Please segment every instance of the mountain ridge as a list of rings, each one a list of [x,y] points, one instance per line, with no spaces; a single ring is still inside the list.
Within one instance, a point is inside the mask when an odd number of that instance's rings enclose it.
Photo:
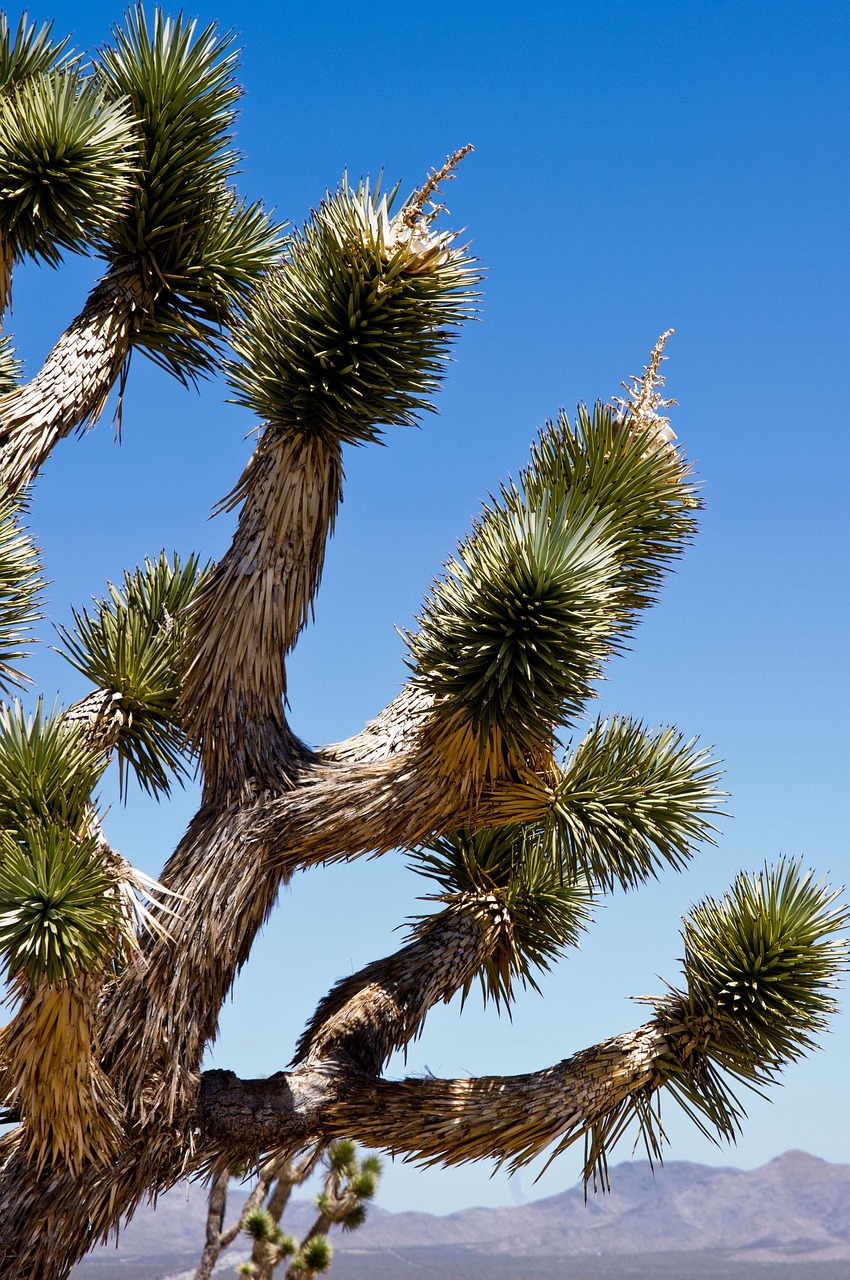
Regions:
[[[366,1225],[352,1235],[334,1235],[336,1257],[332,1274],[339,1280],[361,1275],[384,1276],[391,1256],[404,1261],[404,1273],[445,1276],[462,1254],[467,1274],[498,1265],[509,1276],[514,1261],[518,1277],[523,1259],[537,1262],[543,1275],[547,1258],[603,1268],[592,1273],[604,1275],[604,1259],[630,1259],[629,1274],[642,1275],[640,1260],[673,1256],[724,1259],[731,1265],[746,1263],[772,1278],[815,1263],[828,1269],[850,1261],[850,1164],[835,1164],[800,1151],[789,1151],[754,1170],[672,1161],[652,1171],[647,1161],[626,1162],[611,1168],[611,1194],[584,1196],[581,1185],[524,1205],[498,1208],[473,1207],[438,1216],[418,1211],[391,1212],[372,1205]],[[95,1251],[72,1272],[74,1280],[155,1280],[192,1274],[204,1239],[205,1196],[202,1187],[178,1188],[161,1197],[156,1212],[143,1205],[114,1246]],[[307,1201],[295,1202],[285,1221],[286,1230],[304,1231],[316,1212]],[[248,1249],[230,1251],[219,1275],[228,1274]],[[236,1216],[245,1195],[233,1192],[228,1218]]]

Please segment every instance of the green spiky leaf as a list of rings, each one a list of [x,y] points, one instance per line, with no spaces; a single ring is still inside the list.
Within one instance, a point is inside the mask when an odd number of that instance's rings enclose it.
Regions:
[[[612,583],[616,570],[616,549],[601,518],[592,513],[571,512],[564,504],[551,514],[544,505],[514,513],[495,507],[487,511],[427,599],[417,634],[408,637],[416,682],[438,699],[435,714],[446,723],[468,725],[484,751],[497,729],[513,752],[522,755],[538,751],[551,741],[554,725],[572,720],[581,712],[613,642],[614,601]]]
[[[339,1139],[330,1144],[324,1155],[324,1161],[329,1169],[335,1172],[348,1175],[354,1172],[357,1166],[357,1144],[351,1139]]]
[[[22,377],[23,366],[15,351],[10,335],[0,333],[0,396],[12,391],[19,385]]]
[[[381,425],[411,423],[427,405],[427,396],[436,388],[447,360],[453,331],[470,313],[476,276],[469,256],[447,248],[424,271],[418,261],[391,248],[390,200],[366,182],[352,189],[345,180],[339,191],[328,196],[303,229],[289,237],[283,262],[268,278],[253,299],[232,340],[238,359],[227,366],[236,400],[273,424],[354,444],[379,439]]]
[[[298,1257],[303,1267],[312,1272],[322,1273],[330,1268],[333,1257],[333,1248],[327,1236],[318,1233],[303,1244]]]
[[[31,77],[42,75],[68,62],[67,48],[69,43],[69,36],[57,43],[51,38],[53,22],[46,22],[37,30],[34,22],[30,24],[26,11],[20,17],[14,37],[5,12],[0,12],[0,89],[10,88]]]
[[[135,144],[134,123],[124,102],[106,102],[100,91],[77,71],[67,69],[24,80],[14,91],[0,96],[0,238],[8,262],[29,256],[57,266],[63,249],[77,250],[98,240],[106,224],[114,219],[129,191],[128,181]]]
[[[14,687],[28,681],[15,665],[27,656],[27,646],[33,642],[33,629],[41,614],[43,582],[38,552],[28,534],[21,525],[19,504],[7,497],[0,495],[0,692],[7,694]]]
[[[521,509],[543,500],[552,508],[566,501],[572,509],[593,508],[606,516],[608,533],[617,543],[619,564],[616,585],[621,611],[621,624],[630,625],[639,610],[653,602],[665,572],[695,537],[700,501],[679,449],[657,446],[650,431],[641,428],[611,405],[595,404],[591,412],[580,403],[574,424],[562,410],[555,423],[548,423],[532,446],[530,464],[521,475],[519,484],[506,487],[503,498],[509,509]]]
[[[79,726],[67,724],[57,713],[46,713],[40,700],[34,714],[28,717],[18,702],[0,709],[0,829],[14,832],[27,831],[34,821],[65,827],[74,832],[83,832],[88,823],[92,793],[105,766],[84,744]]]
[[[566,760],[560,783],[555,786],[551,810],[543,825],[544,838],[552,854],[571,875],[579,872],[607,891],[618,885],[630,889],[652,876],[665,864],[680,869],[703,842],[713,843],[714,828],[709,819],[717,815],[723,794],[717,788],[721,770],[709,751],[669,727],[648,731],[642,724],[621,716],[597,722]]]
[[[117,694],[126,719],[116,745],[122,791],[126,784],[127,769],[131,769],[142,787],[152,793],[167,793],[172,777],[186,775],[186,744],[175,712],[181,688],[181,658],[185,627],[184,611],[207,571],[192,556],[183,567],[176,555],[170,562],[164,551],[156,562],[148,561],[133,573],[126,572],[122,588],[110,585],[107,596],[95,602],[93,610],[74,614],[74,630],[58,628],[63,641],[63,656],[98,688]]]
[[[656,1080],[644,1090],[629,1095],[589,1127],[585,1147],[585,1179],[607,1186],[607,1158],[615,1143],[634,1125],[650,1161],[661,1158],[666,1138],[661,1120],[659,1090],[662,1085],[710,1140],[735,1141],[746,1113],[735,1089],[738,1084],[760,1093],[763,1086],[774,1081],[784,1065],[810,1051],[835,1009],[834,992],[850,956],[850,941],[835,936],[850,924],[850,908],[838,903],[838,894],[796,862],[783,860],[759,873],[740,875],[731,890],[719,901],[707,897],[685,920],[684,990],[670,989],[664,998],[640,997],[654,1007],[658,1024],[669,1042],[669,1051],[655,1059]],[[558,1145],[555,1155],[569,1143]]]
[[[360,1199],[373,1199],[376,1193],[379,1179],[376,1174],[362,1168],[349,1181],[347,1190]]]
[[[631,430],[613,409],[597,406],[591,416],[580,406],[575,427],[564,416],[544,431],[533,449],[530,466],[488,506],[425,603],[418,633],[408,639],[416,682],[436,698],[435,715],[444,724],[471,731],[483,755],[500,734],[515,757],[546,750],[556,726],[576,720],[593,692],[605,659],[622,646],[639,610],[652,601],[664,571],[693,535],[696,499],[677,450],[656,447],[647,431]]]
[[[271,1242],[274,1237],[277,1225],[268,1210],[263,1207],[257,1207],[249,1212],[246,1216],[243,1223],[243,1230],[256,1241]]]
[[[686,991],[670,997],[673,1002],[680,999],[682,1021],[705,1019],[712,1021],[710,1053],[737,1074],[757,1081],[769,1079],[783,1063],[792,1062],[815,1047],[814,1036],[823,1031],[835,1006],[833,993],[848,956],[848,941],[834,936],[850,924],[850,908],[837,902],[839,894],[804,870],[799,862],[782,861],[758,874],[741,874],[730,892],[719,901],[709,898],[691,911],[683,929]]]
[[[100,250],[117,266],[130,265],[141,274],[149,297],[132,341],[173,373],[187,380],[215,369],[221,329],[259,275],[273,265],[282,247],[280,231],[257,205],[244,204],[231,189],[238,157],[232,145],[232,129],[241,92],[235,78],[237,59],[232,36],[219,37],[214,23],[202,30],[182,16],[167,18],[158,9],[150,26],[140,5],[129,11],[123,27],[113,29],[113,43],[98,56],[98,78],[110,100],[129,103],[139,127],[140,150],[131,202],[125,213],[108,228]]]
[[[561,866],[547,854],[539,828],[510,826],[471,833],[462,831],[435,839],[418,852],[412,868],[438,883],[441,892],[434,897],[458,910],[468,910],[482,894],[495,896],[504,908],[504,926],[500,941],[488,957],[479,975],[484,998],[511,1004],[515,980],[538,990],[533,971],[545,971],[566,948],[577,945],[591,918],[592,893],[582,878],[566,880]],[[465,999],[474,979],[470,978],[463,989]]]
[[[276,259],[282,245],[279,231],[259,204],[247,204],[223,184],[197,200],[196,206],[199,216],[194,225],[184,227],[180,260],[160,272],[167,286],[158,293],[148,316],[143,319],[132,340],[156,363],[184,382],[214,371],[220,366],[221,328],[232,319],[235,307]]]
[[[363,1226],[367,1218],[367,1207],[361,1203],[352,1208],[342,1220],[341,1224],[343,1231],[353,1231],[358,1229]]]
[[[100,968],[114,955],[116,932],[121,924],[119,908],[112,881],[106,873],[95,837],[78,838],[65,826],[32,823],[20,828],[17,834],[5,830],[0,833],[0,953],[4,967],[11,978],[25,978],[32,986],[43,980],[53,984],[72,980],[81,972]]]

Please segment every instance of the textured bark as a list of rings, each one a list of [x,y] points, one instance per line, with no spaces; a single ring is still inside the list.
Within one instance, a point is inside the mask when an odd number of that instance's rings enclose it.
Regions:
[[[145,304],[142,287],[134,272],[110,272],[92,291],[83,310],[49,354],[42,369],[31,382],[0,397],[0,477],[10,493],[16,493],[30,483],[57,442],[79,428],[96,423],[128,355],[137,318]]]
[[[342,464],[339,444],[269,426],[237,487],[223,505],[226,510],[243,503],[237,530],[231,546],[191,605],[188,647],[192,656],[184,681],[182,722],[199,750],[207,792],[215,794],[241,787],[248,778],[266,783],[273,759],[263,734],[255,738],[257,728],[284,731],[285,657],[309,618],[322,570],[327,538],[333,528],[342,483]]]
[[[348,1136],[365,1144],[433,1163],[454,1164],[489,1158],[519,1168],[557,1141],[561,1151],[634,1094],[652,1092],[659,1082],[657,1061],[670,1052],[670,1043],[656,1023],[649,1024],[585,1050],[545,1070],[521,1075],[455,1079],[411,1078],[395,1082],[370,1075],[342,1057],[258,1081],[240,1080],[226,1070],[204,1073],[197,1106],[201,1131],[216,1149],[227,1148],[235,1152],[286,1146],[310,1124],[320,1122],[324,1138]]]
[[[496,819],[502,796],[462,797],[424,771],[416,744],[429,703],[414,692],[404,694],[360,736],[314,756],[301,746],[281,759],[279,789],[203,807],[159,879],[164,888],[181,897],[164,900],[177,914],[168,921],[168,935],[147,931],[117,981],[102,992],[98,1017],[104,1069],[127,1109],[126,1138],[118,1157],[104,1168],[89,1167],[81,1177],[36,1178],[10,1137],[0,1183],[0,1254],[9,1275],[36,1280],[61,1280],[74,1262],[150,1192],[165,1189],[189,1171],[262,1155],[266,1130],[254,1115],[237,1141],[223,1138],[235,1128],[225,1115],[231,1104],[223,1094],[220,1110],[206,1108],[200,1129],[196,1108],[203,1052],[216,1032],[218,1012],[273,905],[280,886],[295,869],[320,862],[414,845],[434,830]],[[348,1055],[358,1028],[346,998],[356,999],[364,1021],[363,1060],[373,1060],[418,1028],[430,1001],[450,997],[484,955],[469,939],[498,937],[489,908],[480,917],[456,914],[460,942],[446,954],[469,957],[450,974],[419,940],[388,962],[388,983],[398,983],[396,996],[377,990],[381,964],[365,969],[361,985],[351,979],[328,998],[328,1028],[314,1022],[307,1038],[335,1056],[319,1062],[314,1054],[289,1078],[292,1098],[285,1127],[280,1126],[278,1083],[267,1084],[275,1101],[267,1131],[290,1152],[319,1138],[350,1135],[333,1122],[334,1104],[343,1091],[362,1087],[363,1072]],[[52,1230],[34,1235],[29,1224],[47,1219]],[[419,957],[418,981],[410,969],[410,957]],[[440,951],[448,946],[448,936],[439,925]]]
[[[122,710],[120,695],[106,690],[96,690],[70,706],[64,713],[62,719],[67,723],[80,725],[88,748],[96,754],[106,754],[112,751],[116,745],[121,731],[126,723],[126,713]]]
[[[239,1081],[227,1071],[197,1075],[197,1065],[162,1091],[163,1037],[157,1054],[151,1052],[150,1073],[135,1082],[122,1071],[123,1055],[139,1064],[146,1036],[129,1045],[129,1020],[105,1059],[129,1099],[139,1083],[139,1103],[119,1158],[100,1169],[91,1167],[77,1180],[66,1175],[38,1180],[19,1154],[10,1154],[1,1180],[0,1251],[8,1275],[33,1280],[60,1280],[87,1249],[150,1191],[163,1190],[194,1169],[219,1169],[238,1161],[283,1156],[314,1141],[349,1136],[369,1144],[450,1162],[495,1154],[521,1162],[561,1136],[568,1142],[631,1092],[653,1088],[655,1059],[670,1049],[664,1036],[654,1024],[535,1075],[476,1081],[409,1080],[395,1083],[376,1079],[374,1072],[391,1049],[414,1035],[430,1005],[460,988],[499,939],[502,920],[492,898],[437,914],[408,947],[339,984],[322,1005],[303,1038],[300,1062],[293,1071],[261,1081]],[[203,992],[180,979],[181,1007],[203,1008]],[[50,1222],[50,1231],[34,1235],[29,1224],[37,1219]],[[161,1036],[184,1031],[175,1012],[174,1026],[160,1031]],[[208,1027],[215,1014],[200,1013],[199,1024]],[[191,1063],[188,1043],[183,1043],[184,1065]]]
[[[205,785],[203,805],[161,875],[169,932],[145,928],[119,976],[96,992],[100,1068],[117,1098],[123,1126],[116,1155],[88,1160],[77,1178],[59,1164],[41,1173],[28,1162],[20,1129],[0,1143],[0,1275],[15,1280],[64,1280],[74,1263],[142,1201],[192,1172],[220,1173],[235,1162],[286,1159],[305,1146],[343,1136],[431,1160],[457,1161],[492,1155],[521,1162],[553,1141],[571,1141],[626,1096],[655,1087],[654,1061],[670,1047],[653,1024],[536,1075],[476,1081],[378,1080],[389,1054],[417,1035],[430,1007],[464,987],[499,943],[507,923],[497,895],[458,900],[426,924],[402,951],[341,982],[321,1004],[300,1042],[295,1069],[265,1081],[238,1081],[228,1072],[201,1073],[202,1054],[216,1034],[219,1011],[285,881],[299,867],[416,846],[431,834],[528,818],[547,805],[546,782],[496,765],[482,769],[477,747],[462,768],[463,751],[441,748],[432,700],[412,685],[358,736],[316,753],[295,739],[284,718],[285,656],[309,616],[340,494],[342,470],[338,447],[271,426],[227,505],[243,504],[235,541],[193,604],[182,712],[184,725],[199,750]],[[0,470],[15,489],[28,482],[58,438],[96,419],[128,353],[136,319],[145,306],[131,279],[108,276],[32,383],[0,400]],[[115,700],[97,693],[67,713],[84,724],[93,750],[109,751],[124,720]]]

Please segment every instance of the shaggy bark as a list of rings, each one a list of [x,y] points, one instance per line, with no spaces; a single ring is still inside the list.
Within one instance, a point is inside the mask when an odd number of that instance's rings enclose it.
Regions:
[[[658,1082],[657,1062],[670,1052],[670,1043],[656,1023],[651,1023],[587,1049],[547,1069],[522,1075],[454,1079],[412,1078],[394,1082],[368,1074],[342,1056],[259,1081],[245,1081],[224,1070],[203,1073],[198,1102],[199,1128],[214,1149],[235,1152],[288,1146],[293,1137],[321,1117],[322,1135],[330,1139],[347,1135],[362,1143],[433,1163],[458,1164],[489,1157],[518,1168],[558,1140],[560,1151],[634,1093],[652,1093]]]
[[[112,271],[94,287],[83,310],[52,349],[39,373],[31,382],[0,397],[0,476],[9,493],[17,493],[31,482],[57,442],[78,429],[96,422],[128,356],[133,333],[146,302],[140,280],[133,271]]]
[[[395,1083],[375,1078],[389,1054],[416,1034],[430,1006],[461,988],[500,940],[506,922],[498,900],[485,894],[447,909],[420,926],[418,937],[399,952],[340,983],[323,1001],[301,1040],[296,1068],[263,1081],[238,1081],[230,1072],[197,1073],[205,1042],[214,1034],[217,1011],[273,899],[272,887],[288,865],[274,846],[247,860],[256,815],[270,802],[259,797],[250,816],[242,809],[218,815],[215,839],[203,812],[172,861],[169,888],[194,886],[193,900],[203,911],[183,910],[175,937],[146,939],[145,953],[103,997],[104,1065],[128,1105],[127,1138],[116,1160],[102,1167],[89,1166],[80,1178],[54,1173],[35,1177],[10,1136],[4,1143],[9,1156],[0,1179],[0,1255],[7,1275],[35,1280],[62,1280],[80,1257],[148,1194],[165,1189],[193,1170],[219,1170],[232,1163],[285,1156],[313,1141],[349,1136],[372,1145],[448,1161],[491,1155],[523,1161],[563,1134],[569,1140],[630,1092],[653,1087],[653,1061],[670,1047],[655,1024],[610,1042],[537,1075],[476,1081],[409,1080]],[[318,799],[320,809],[326,802],[319,784],[296,793]],[[315,853],[324,856],[327,832],[318,833]],[[246,867],[258,869],[245,896]],[[216,918],[216,911],[228,911],[226,930]],[[350,775],[352,769],[337,765],[332,772]],[[33,1222],[47,1223],[45,1230],[33,1233]],[[374,730],[366,738],[374,751]]]
[[[271,724],[283,732],[282,698],[286,688],[284,660],[309,617],[323,567],[326,542],[334,524],[342,483],[342,462],[339,444],[317,437],[289,434],[274,426],[268,427],[241,480],[221,508],[228,510],[244,503],[233,543],[191,605],[189,645],[194,656],[184,679],[183,724],[200,751],[205,786],[210,794],[230,790],[243,779],[266,779],[272,759],[266,740],[253,738],[250,730]]]

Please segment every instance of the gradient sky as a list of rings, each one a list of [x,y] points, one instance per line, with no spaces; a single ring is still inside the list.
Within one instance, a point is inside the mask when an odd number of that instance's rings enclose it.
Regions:
[[[848,86],[850,5],[836,0],[697,0],[578,3],[319,3],[285,6],[215,0],[198,15],[239,32],[246,92],[239,130],[243,190],[298,223],[343,174],[384,173],[408,191],[460,144],[476,145],[445,198],[487,269],[479,320],[463,333],[436,410],[417,430],[393,430],[386,445],[348,453],[345,498],[312,625],[289,666],[292,725],[312,744],[353,734],[394,696],[406,674],[397,627],[411,626],[424,591],[490,489],[521,467],[536,428],[561,407],[618,394],[621,380],[640,371],[659,332],[674,327],[666,368],[675,429],[704,486],[703,532],[602,687],[595,712],[621,711],[698,736],[725,760],[730,819],[688,870],[611,901],[581,948],[517,1002],[512,1023],[472,999],[435,1010],[405,1069],[444,1075],[531,1071],[644,1020],[630,1000],[677,979],[680,917],[705,893],[721,894],[738,872],[787,853],[841,884],[850,878],[848,839],[848,427]],[[60,623],[123,570],[162,548],[220,556],[233,520],[206,516],[239,475],[255,424],[216,381],[191,394],[136,355],[124,406],[123,445],[115,447],[108,413],[93,434],[60,445],[38,482],[31,523],[45,551],[52,615]],[[397,854],[295,877],[239,981],[209,1063],[254,1076],[284,1068],[303,1023],[331,982],[401,945],[397,929],[427,890]],[[669,1158],[755,1166],[794,1146],[835,1161],[850,1162],[850,1011],[844,1011],[818,1054],[791,1069],[768,1103],[755,1098],[737,1150],[715,1148],[668,1105]],[[379,1195],[385,1207],[453,1208],[524,1200],[571,1186],[581,1168],[579,1151],[561,1158],[535,1187],[533,1168],[510,1180],[482,1166],[452,1172],[389,1169]],[[73,258],[60,273],[22,268],[15,279],[13,326],[30,374],[81,305],[99,264]],[[192,813],[191,788],[165,807],[105,793],[111,842],[146,871],[156,875]],[[83,50],[103,42],[120,9],[98,3],[60,3],[44,13]],[[69,702],[86,690],[47,646],[30,668],[47,697]]]

